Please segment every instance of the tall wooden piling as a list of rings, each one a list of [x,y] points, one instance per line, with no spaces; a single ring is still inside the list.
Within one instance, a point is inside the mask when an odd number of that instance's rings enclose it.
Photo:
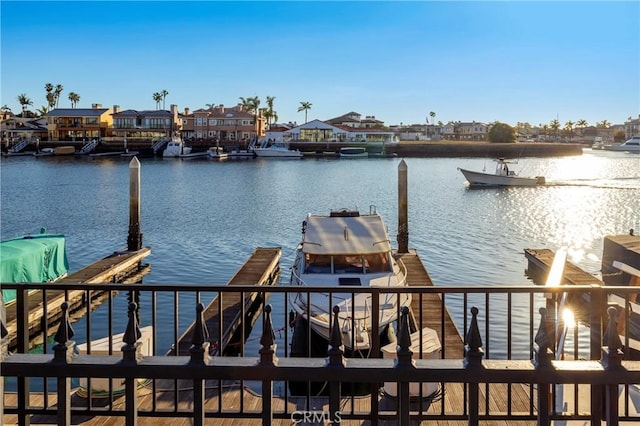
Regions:
[[[398,253],[408,253],[408,208],[407,185],[407,166],[404,160],[401,160],[398,169],[398,228],[397,240],[398,242]]]
[[[128,251],[136,251],[141,249],[142,245],[142,235],[140,231],[140,163],[136,156],[134,157],[129,164],[130,177],[130,198],[129,202],[130,210],[130,214],[128,240]]]

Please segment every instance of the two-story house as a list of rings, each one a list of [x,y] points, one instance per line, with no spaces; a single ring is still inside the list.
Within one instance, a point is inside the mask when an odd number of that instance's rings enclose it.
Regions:
[[[168,138],[175,133],[181,131],[182,127],[182,120],[179,116],[177,105],[171,105],[170,110],[145,110],[139,111],[131,109],[122,111],[116,104],[113,109],[113,126],[112,130],[114,138],[121,139],[144,141],[149,141]]]
[[[48,137],[48,141],[61,141],[86,140],[99,139],[110,135],[113,123],[112,108],[103,108],[101,104],[93,104],[91,108],[56,108],[46,114],[47,121]]]
[[[193,130],[192,139],[199,140],[225,141],[236,142],[243,141],[245,142],[255,138],[264,136],[265,132],[265,119],[261,110],[256,114],[245,111],[242,103],[232,107],[226,107],[220,104],[216,107],[205,109],[198,109],[193,112]],[[186,116],[182,118],[187,121],[191,118]]]

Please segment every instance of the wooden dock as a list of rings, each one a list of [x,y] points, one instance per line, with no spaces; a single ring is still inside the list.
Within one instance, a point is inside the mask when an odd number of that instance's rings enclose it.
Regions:
[[[60,279],[50,284],[52,288],[57,284],[90,283],[101,283],[120,282],[124,283],[137,282],[148,269],[139,270],[142,260],[151,253],[151,249],[146,247],[136,251],[117,252]],[[71,291],[57,290],[46,291],[47,300],[43,301],[42,292],[38,291],[29,294],[28,301],[29,308],[27,319],[30,336],[37,335],[41,331],[42,319],[46,313],[49,329],[59,320],[61,312],[60,307],[65,300],[70,303],[70,311],[74,311],[86,302],[86,291],[80,289]],[[17,331],[18,323],[17,318],[16,303],[11,303],[6,308],[6,326],[11,340],[8,347],[13,348],[17,345]],[[91,292],[91,301],[98,301],[101,297],[103,292]],[[37,344],[38,340],[34,340],[31,345]]]
[[[240,293],[224,293],[215,297],[203,311],[203,317],[210,335],[210,339],[217,343],[211,352],[216,355],[234,352],[230,347],[232,344],[240,342],[242,326],[246,331],[253,327],[264,301],[259,299],[259,292],[244,294],[244,301]],[[270,286],[276,284],[279,274],[279,262],[281,255],[281,248],[256,248],[253,253],[245,263],[235,274],[227,284],[228,286],[245,285]],[[178,355],[188,355],[191,344],[195,323],[192,324],[178,340]],[[175,355],[173,348],[167,355]],[[219,331],[222,322],[222,335]],[[243,308],[245,315],[242,319]]]
[[[437,331],[439,339],[444,343],[445,353],[445,358],[460,358],[464,355],[462,335],[455,325],[447,309],[443,308],[442,299],[436,294],[422,294],[422,301],[419,294],[414,294],[412,300],[411,312],[415,328],[419,328],[428,327]],[[395,256],[402,261],[407,269],[407,281],[409,286],[433,286],[433,283],[422,261],[415,250],[410,250],[409,253],[399,254]],[[442,324],[441,318],[444,318],[444,324]],[[444,329],[444,340],[442,335]],[[422,318],[422,324],[419,323]]]
[[[546,280],[546,276],[551,267],[555,256],[555,252],[549,249],[525,249],[524,252],[529,264],[527,272],[534,280],[535,284],[543,284]],[[565,262],[564,275],[561,284],[582,285],[604,285],[603,281],[588,273],[569,261]]]

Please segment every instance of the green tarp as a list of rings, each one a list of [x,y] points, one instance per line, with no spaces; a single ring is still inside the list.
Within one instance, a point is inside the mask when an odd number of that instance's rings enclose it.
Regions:
[[[0,242],[0,283],[41,283],[53,281],[67,273],[68,267],[68,262],[66,254],[65,239],[63,235],[38,234],[4,241]],[[2,290],[2,294],[4,303],[15,299],[15,290]]]

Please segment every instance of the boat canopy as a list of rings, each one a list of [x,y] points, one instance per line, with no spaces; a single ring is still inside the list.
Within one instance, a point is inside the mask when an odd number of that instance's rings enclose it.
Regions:
[[[65,239],[63,235],[41,234],[37,235],[22,237],[0,242],[0,283],[41,283],[53,281],[66,274],[68,269],[68,262],[66,252]],[[3,290],[2,295],[5,303],[15,299],[15,290]]]
[[[391,247],[384,223],[378,214],[365,215],[352,217],[333,217],[314,215],[309,214],[304,225],[305,229],[302,244],[303,253],[323,255],[333,255],[385,253],[390,251]]]

